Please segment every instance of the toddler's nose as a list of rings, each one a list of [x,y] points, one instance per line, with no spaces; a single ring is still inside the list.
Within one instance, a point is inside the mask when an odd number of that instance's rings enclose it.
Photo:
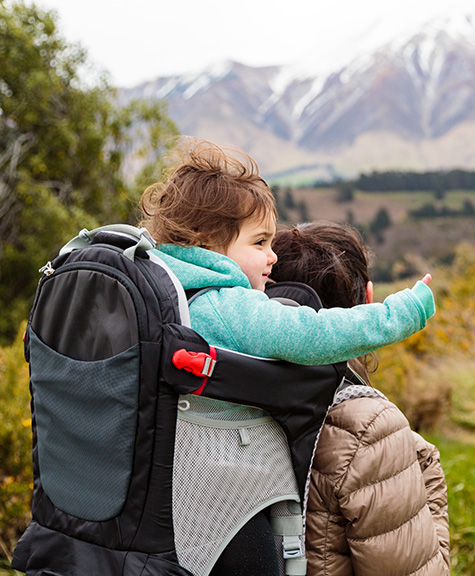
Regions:
[[[277,262],[278,258],[276,253],[275,253],[271,248],[268,256],[268,260],[269,264],[273,265]]]

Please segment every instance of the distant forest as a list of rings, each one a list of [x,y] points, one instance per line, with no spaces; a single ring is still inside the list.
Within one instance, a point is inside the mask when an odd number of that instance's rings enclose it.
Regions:
[[[375,171],[369,174],[362,174],[355,180],[351,182],[354,188],[368,192],[413,191],[430,191],[442,193],[451,190],[475,190],[475,172],[458,169],[447,171],[413,172],[392,171],[380,172]],[[315,186],[320,188],[320,183]]]

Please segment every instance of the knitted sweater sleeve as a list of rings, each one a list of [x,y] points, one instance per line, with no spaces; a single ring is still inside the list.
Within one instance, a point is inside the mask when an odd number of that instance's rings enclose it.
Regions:
[[[332,409],[320,437],[313,466],[307,517],[307,545],[310,568],[307,575],[356,576],[403,576],[410,575],[439,576],[450,575],[436,524],[428,503],[428,497],[413,435],[403,414],[389,401],[363,398],[346,401]]]
[[[348,309],[340,308],[324,309],[317,312],[307,307],[290,307],[268,299],[262,292],[237,287],[232,289],[212,290],[199,297],[191,306],[192,326],[206,338],[211,344],[262,357],[282,359],[301,364],[316,365],[344,361],[367,353],[410,336],[425,326],[429,317],[435,313],[433,294],[425,284],[419,281],[412,290],[407,289],[391,295],[384,302],[358,306]]]

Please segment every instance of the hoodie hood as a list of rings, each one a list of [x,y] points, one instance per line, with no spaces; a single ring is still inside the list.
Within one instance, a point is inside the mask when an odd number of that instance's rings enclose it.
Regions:
[[[202,248],[194,246],[184,246],[168,244],[158,246],[154,251],[171,269],[175,274],[185,290],[209,287],[230,287],[239,286],[251,289],[249,280],[234,261],[224,255]]]

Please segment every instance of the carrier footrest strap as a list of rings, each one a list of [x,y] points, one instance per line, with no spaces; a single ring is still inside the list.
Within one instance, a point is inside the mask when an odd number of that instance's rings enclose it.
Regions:
[[[285,567],[285,572],[286,576],[306,576],[307,570],[307,561],[304,557],[295,558],[286,560]]]
[[[306,576],[307,562],[304,556],[304,552],[301,537],[304,531],[303,524],[303,518],[301,514],[296,514],[289,516],[271,516],[271,525],[274,534],[282,536],[283,557],[285,561],[285,572],[286,576]]]
[[[298,536],[294,535],[295,536],[284,536],[282,545],[283,547],[283,559],[289,559],[303,556],[303,551],[301,541]]]

